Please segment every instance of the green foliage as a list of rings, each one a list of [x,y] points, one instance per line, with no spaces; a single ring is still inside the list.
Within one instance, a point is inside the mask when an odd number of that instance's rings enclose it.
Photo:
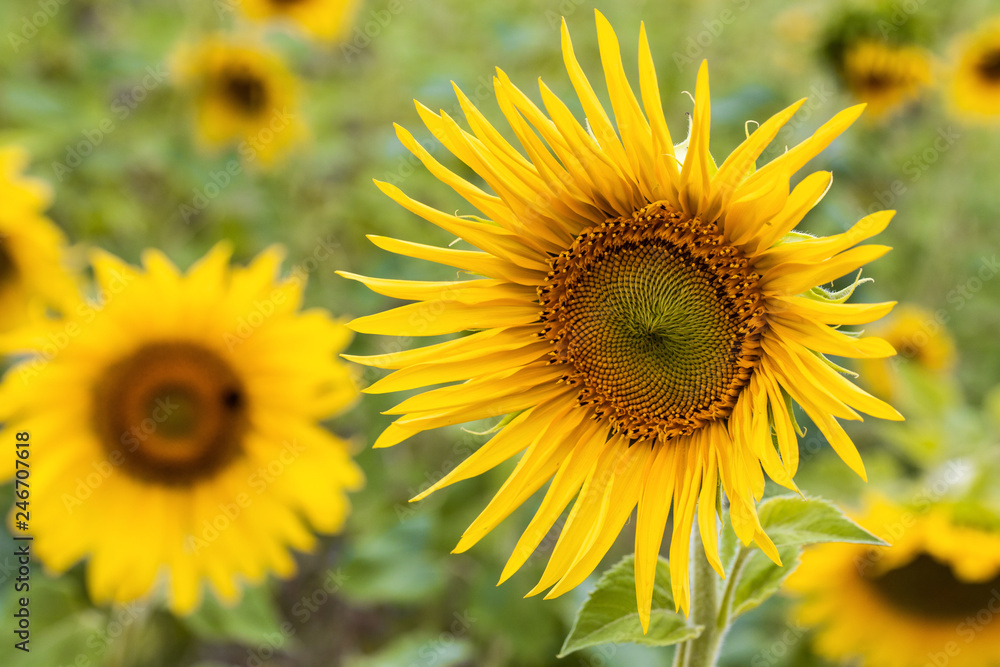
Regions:
[[[801,550],[797,547],[783,547],[778,550],[783,565],[779,568],[762,552],[755,550],[746,557],[747,561],[739,573],[733,598],[732,618],[757,607],[777,592],[784,581],[798,567]]]
[[[803,546],[811,544],[835,542],[881,545],[887,544],[844,515],[842,511],[828,501],[822,499],[788,495],[768,499],[759,506],[758,512],[761,524],[776,546]]]
[[[751,546],[741,547],[728,574],[731,580],[727,582],[727,589],[732,589],[730,618],[734,618],[758,606],[778,591],[782,583],[798,566],[803,547],[814,544],[837,542],[877,545],[886,545],[884,541],[868,532],[846,516],[834,504],[822,499],[787,495],[769,498],[759,505],[758,512],[762,527],[778,548],[781,566],[777,565],[759,550]]]
[[[212,641],[227,641],[240,642],[252,645],[258,644],[276,636],[282,636],[280,616],[275,608],[272,594],[268,585],[246,587],[240,600],[234,605],[230,607],[220,602],[212,595],[206,595],[201,607],[194,613],[181,620],[191,633],[200,638]]]
[[[434,562],[425,546],[430,528],[428,516],[419,516],[397,524],[379,533],[361,537],[350,547],[344,566],[345,574],[344,594],[354,600],[366,603],[385,603],[412,604],[436,595],[443,589],[445,582],[442,569]]]
[[[403,636],[390,642],[386,647],[375,653],[362,657],[349,658],[343,667],[408,667],[412,665],[434,665],[434,667],[450,667],[467,663],[474,655],[474,647],[468,639],[455,639],[433,635],[427,632],[420,632]]]
[[[701,626],[691,626],[683,615],[675,612],[670,579],[669,564],[663,557],[658,561],[653,597],[653,606],[648,633],[643,634],[637,610],[634,571],[634,556],[627,556],[603,574],[577,616],[573,627],[560,652],[560,658],[583,648],[608,643],[634,643],[649,646],[669,646],[696,637],[701,631]]]
[[[783,582],[798,566],[802,548],[812,544],[835,542],[881,545],[885,543],[852,521],[830,502],[820,499],[788,495],[768,498],[758,508],[761,525],[778,548],[782,566],[777,565],[753,545],[740,546],[727,520],[723,525],[719,556],[728,569],[719,620],[723,628],[738,616],[758,606],[777,592]],[[603,644],[629,642],[652,646],[672,645],[698,637],[702,629],[675,611],[668,562],[661,557],[657,567],[649,633],[643,635],[636,606],[634,571],[634,556],[628,556],[604,573],[578,613],[573,627],[563,646],[561,656],[586,647]]]

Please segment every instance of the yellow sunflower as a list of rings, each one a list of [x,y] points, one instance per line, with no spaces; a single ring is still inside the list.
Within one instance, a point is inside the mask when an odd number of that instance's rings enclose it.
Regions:
[[[901,379],[899,373],[899,365],[904,363],[913,365],[932,376],[941,376],[953,368],[956,360],[956,347],[952,337],[942,322],[933,312],[918,306],[906,304],[896,309],[891,316],[872,329],[872,333],[885,339],[899,352],[899,356],[889,360],[864,359],[858,364],[866,383],[876,395],[892,400],[899,398]]]
[[[892,45],[879,40],[862,40],[845,49],[842,75],[846,86],[855,98],[868,104],[868,112],[873,119],[889,115],[915,99],[930,85],[932,78],[931,58],[927,52],[919,47]]]
[[[804,99],[765,122],[718,167],[709,153],[710,102],[707,65],[700,67],[689,140],[675,148],[664,117],[645,29],[640,30],[640,99],[636,98],[622,70],[618,41],[607,20],[597,12],[600,49],[616,123],[606,114],[576,59],[565,24],[562,30],[564,60],[588,120],[582,125],[546,85],[540,87],[547,116],[499,70],[494,83],[500,105],[522,147],[510,145],[460,90],[457,94],[473,133],[465,132],[449,115],[416,107],[432,133],[490,186],[492,195],[445,168],[408,131],[398,128],[399,139],[436,175],[487,217],[449,215],[410,198],[393,185],[378,183],[383,192],[405,207],[478,249],[442,248],[381,237],[371,238],[382,249],[451,266],[482,278],[441,282],[389,280],[343,274],[391,297],[418,302],[351,322],[356,332],[419,336],[477,330],[458,340],[397,353],[352,359],[364,364],[398,370],[365,391],[379,393],[463,380],[410,398],[387,412],[399,416],[374,445],[389,447],[427,429],[501,415],[512,415],[493,438],[426,493],[485,471],[523,452],[510,478],[463,536],[455,551],[466,551],[547,482],[552,484],[502,574],[504,581],[524,563],[573,497],[577,498],[535,592],[557,596],[580,584],[597,566],[636,506],[636,582],[641,623],[647,626],[658,550],[673,506],[670,558],[676,602],[689,610],[688,539],[697,514],[711,564],[721,573],[716,540],[716,497],[721,481],[736,532],[745,544],[753,540],[777,560],[776,549],[759,524],[755,502],[764,491],[764,473],[792,489],[799,451],[789,398],[799,403],[851,468],[864,475],[862,459],[835,418],[860,419],[856,409],[885,418],[900,418],[892,408],[855,387],[822,354],[877,358],[895,352],[883,340],[847,334],[829,325],[859,324],[889,312],[892,303],[852,305],[818,287],[886,253],[887,246],[851,247],[885,228],[892,213],[873,213],[839,236],[816,238],[791,231],[830,187],[830,173],[811,173],[789,192],[789,178],[861,115],[861,106],[841,112],[811,137],[758,170],[754,162]]]
[[[239,41],[215,35],[193,45],[182,45],[174,55],[172,68],[180,85],[190,90],[195,98],[198,140],[209,150],[233,145],[242,159],[247,162],[258,160],[267,165],[285,154],[306,137],[306,128],[300,116],[298,82],[281,58],[269,50],[248,41]]]
[[[230,248],[220,243],[184,275],[159,251],[146,252],[141,270],[101,251],[94,254],[93,267],[104,301],[66,325],[70,343],[53,358],[26,360],[10,370],[0,387],[0,418],[6,424],[2,436],[13,443],[17,432],[28,432],[32,449],[29,533],[34,536],[33,551],[57,573],[88,557],[87,584],[95,602],[122,602],[145,596],[161,574],[168,580],[169,605],[180,614],[197,607],[203,578],[225,602],[238,597],[238,580],[258,581],[269,571],[285,577],[295,570],[290,548],[310,550],[316,541],[308,527],[327,533],[339,531],[350,508],[344,492],[359,488],[363,476],[350,457],[347,444],[316,424],[354,401],[358,392],[346,367],[337,357],[351,333],[323,310],[300,311],[303,283],[277,277],[282,252],[268,249],[245,268],[228,268]],[[23,348],[31,349],[32,336],[25,332]]]
[[[42,213],[51,202],[51,189],[42,181],[25,177],[21,173],[27,162],[27,154],[17,147],[0,147],[0,255],[0,333],[26,324],[44,314],[46,309],[65,310],[74,303],[75,285],[65,265],[66,239],[62,231]]]
[[[246,16],[252,20],[261,21],[283,19],[294,23],[300,30],[318,40],[331,41],[343,37],[350,27],[360,4],[359,0],[242,0],[241,6]]]
[[[862,524],[892,543],[891,548],[836,544],[824,545],[808,549],[800,566],[787,581],[785,589],[800,596],[795,615],[801,624],[819,627],[814,645],[821,654],[836,661],[862,657],[866,667],[923,667],[930,664],[952,667],[987,667],[1000,664],[1000,531],[994,520],[977,519],[969,509],[947,504],[936,505],[922,512],[880,501],[873,502]]]
[[[958,111],[973,117],[994,121],[1000,120],[1000,17],[989,22],[981,29],[964,37],[958,47],[951,78],[951,93],[952,103]]]

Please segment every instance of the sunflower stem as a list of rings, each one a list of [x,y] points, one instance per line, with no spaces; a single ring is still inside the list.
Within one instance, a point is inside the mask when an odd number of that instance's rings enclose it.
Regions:
[[[710,564],[705,552],[697,520],[692,531],[691,546],[691,566],[693,570],[690,619],[693,624],[704,628],[699,636],[681,645],[678,649],[677,656],[683,661],[678,663],[675,657],[675,667],[715,667],[721,641],[726,629],[724,625],[720,628],[720,614],[719,577]]]
[[[730,623],[736,586],[742,574],[743,569],[752,553],[750,549],[744,546],[739,549],[738,554],[728,574],[724,592],[718,614],[717,627],[721,633],[725,633]]]

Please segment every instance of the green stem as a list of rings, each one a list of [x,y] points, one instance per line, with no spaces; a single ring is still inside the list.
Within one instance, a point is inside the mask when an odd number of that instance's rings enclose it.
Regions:
[[[703,626],[702,633],[694,639],[684,643],[678,649],[674,663],[674,667],[715,667],[721,641],[726,629],[725,625],[720,623],[719,577],[710,564],[705,553],[701,533],[696,521],[691,540],[691,566],[693,570],[690,619],[693,625]]]
[[[751,549],[744,546],[739,549],[738,554],[728,575],[722,601],[719,610],[717,626],[721,633],[725,633],[728,628],[732,611],[733,599],[735,592],[736,586],[742,574],[742,571],[752,553]]]
[[[678,644],[674,655],[673,667],[684,667],[686,660],[686,656],[689,642],[683,642]]]

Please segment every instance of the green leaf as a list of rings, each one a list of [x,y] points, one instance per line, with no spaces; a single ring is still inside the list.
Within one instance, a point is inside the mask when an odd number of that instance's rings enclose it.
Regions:
[[[885,542],[846,517],[841,510],[828,501],[816,498],[805,498],[795,495],[786,495],[771,498],[763,502],[758,509],[761,525],[777,547],[790,546],[801,546],[820,543],[841,542],[885,546]]]
[[[778,591],[782,583],[798,566],[802,548],[795,546],[787,546],[779,549],[779,555],[783,565],[780,567],[774,564],[763,552],[756,550],[751,552],[740,573],[733,599],[732,618],[755,608]]]
[[[470,664],[475,656],[475,648],[470,638],[446,633],[435,634],[428,631],[417,631],[393,640],[376,652],[368,655],[349,656],[344,663],[345,667],[412,667],[416,665],[434,665],[434,667],[451,667],[462,664]]]
[[[343,595],[349,599],[366,604],[418,604],[439,594],[444,589],[446,582],[445,570],[440,558],[433,557],[428,545],[432,526],[430,516],[420,515],[399,523],[381,532],[368,536],[362,536],[346,549],[343,564],[344,578]]]
[[[748,546],[741,547],[731,576],[735,579],[728,585],[733,586],[731,619],[758,606],[778,591],[782,583],[797,568],[803,547],[811,544],[837,542],[878,545],[885,543],[848,518],[833,503],[817,498],[805,498],[795,495],[771,497],[758,507],[761,525],[777,547],[782,566],[775,565],[763,552]]]
[[[88,603],[70,577],[50,578],[39,574],[32,577],[28,593],[16,593],[9,595],[0,609],[4,619],[9,619],[5,632],[5,640],[0,646],[0,664],[7,665],[74,665],[81,655],[94,667],[106,664],[108,656],[106,630],[108,619],[102,611],[89,607]],[[21,612],[20,597],[29,597],[30,636],[28,646],[31,655],[15,648],[15,643],[23,640],[14,633],[18,620],[13,614]]]
[[[195,613],[180,619],[186,628],[198,637],[211,640],[234,641],[254,645],[264,642],[271,638],[284,636],[281,632],[281,620],[275,609],[268,585],[245,588],[241,601],[232,607],[227,607],[216,599],[214,595],[206,594],[202,605]]]
[[[684,617],[675,611],[668,563],[664,558],[659,559],[655,580],[649,632],[643,635],[637,607],[634,573],[634,555],[630,555],[604,573],[580,610],[559,655],[560,658],[580,649],[606,643],[634,643],[649,646],[665,646],[679,643],[696,637],[701,633],[702,627],[689,625]]]

